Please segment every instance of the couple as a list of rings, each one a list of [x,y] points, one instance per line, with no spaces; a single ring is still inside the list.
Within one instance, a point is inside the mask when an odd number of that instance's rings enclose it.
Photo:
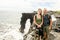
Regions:
[[[52,21],[51,16],[47,14],[47,9],[45,8],[44,7],[43,14],[42,16],[42,10],[40,9],[39,8],[36,15],[34,15],[33,22],[36,27],[37,30],[38,28],[38,32],[39,38],[38,40],[42,40],[41,39],[43,33],[43,40],[48,40],[49,34],[50,29],[51,31],[52,25]]]

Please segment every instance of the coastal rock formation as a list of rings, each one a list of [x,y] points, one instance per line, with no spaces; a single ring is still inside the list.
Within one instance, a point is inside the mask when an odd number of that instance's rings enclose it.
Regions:
[[[33,16],[37,13],[22,13],[22,15],[20,23],[21,26],[20,31],[23,32],[25,28],[25,24],[27,20],[27,19],[31,19],[30,20],[31,25],[33,21]]]

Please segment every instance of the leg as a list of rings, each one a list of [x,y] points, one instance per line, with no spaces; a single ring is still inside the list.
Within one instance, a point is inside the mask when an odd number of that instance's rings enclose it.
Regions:
[[[40,38],[40,40],[42,40],[43,32],[42,28],[40,28],[39,32]]]
[[[46,30],[45,33],[45,40],[48,40],[50,29],[49,31],[49,26],[48,26],[44,29]]]
[[[43,39],[44,40],[46,40],[46,27],[44,25],[43,30],[43,36],[44,34]]]
[[[41,40],[41,36],[40,37],[39,35],[38,40]]]
[[[46,32],[45,35],[45,40],[48,40],[48,36]]]
[[[50,39],[49,38],[49,32],[52,30],[49,30],[49,26],[47,26],[46,31],[46,40]]]
[[[38,37],[38,40],[40,40],[40,37],[37,33]]]
[[[46,32],[44,32],[44,35],[43,40],[47,39],[46,38]]]

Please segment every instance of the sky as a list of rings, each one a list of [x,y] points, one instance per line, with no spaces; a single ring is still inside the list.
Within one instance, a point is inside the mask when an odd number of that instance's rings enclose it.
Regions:
[[[58,0],[0,0],[0,11],[4,10],[4,11],[8,10],[6,11],[16,11],[27,12],[31,12],[38,9],[39,8],[43,9],[46,8],[49,10],[60,10],[60,1]]]

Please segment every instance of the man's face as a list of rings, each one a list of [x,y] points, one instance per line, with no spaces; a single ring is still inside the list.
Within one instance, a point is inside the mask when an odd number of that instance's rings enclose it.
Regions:
[[[45,15],[47,13],[47,9],[45,9],[43,11]]]

